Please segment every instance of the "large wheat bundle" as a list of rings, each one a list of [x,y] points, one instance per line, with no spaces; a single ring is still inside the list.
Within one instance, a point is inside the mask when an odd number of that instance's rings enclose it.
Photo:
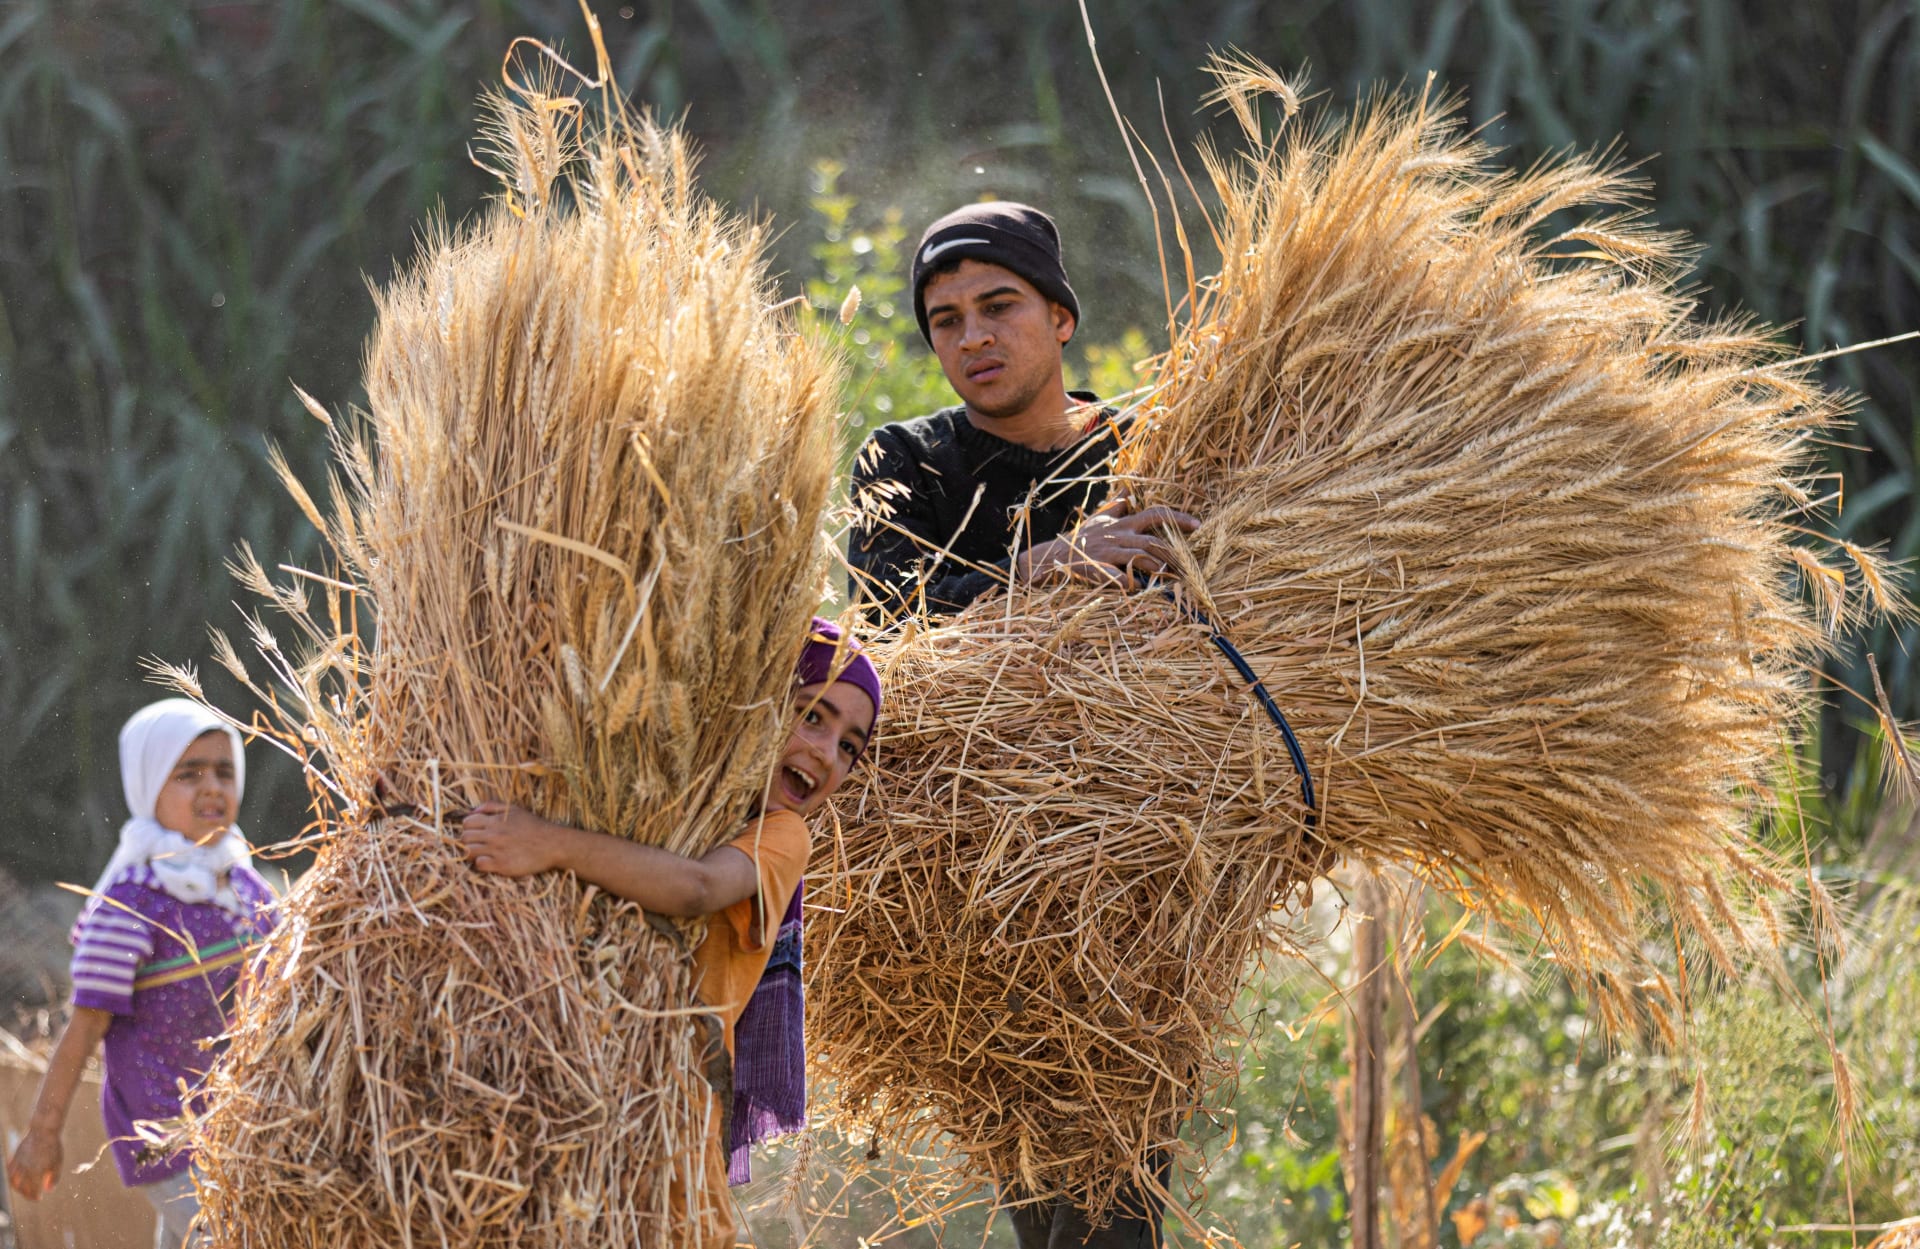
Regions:
[[[1768,895],[1783,883],[1748,838],[1774,764],[1808,704],[1807,662],[1858,603],[1844,575],[1793,544],[1809,496],[1809,443],[1838,409],[1753,326],[1701,324],[1680,289],[1682,245],[1614,214],[1548,233],[1558,213],[1630,203],[1638,187],[1617,170],[1580,159],[1510,175],[1430,101],[1376,100],[1343,129],[1261,135],[1258,94],[1286,86],[1255,66],[1225,66],[1223,94],[1254,138],[1250,156],[1205,160],[1221,205],[1214,227],[1224,268],[1200,288],[1118,463],[1115,491],[1202,518],[1163,584],[1135,592],[1078,583],[1019,588],[893,643],[885,661],[893,705],[865,787],[842,798],[837,893],[819,909],[809,970],[812,1043],[847,1120],[902,1139],[945,1130],[971,1170],[1016,1198],[1067,1195],[1099,1212],[1177,1131],[1229,1064],[1230,1008],[1253,955],[1280,933],[1271,913],[1338,856],[1402,864],[1475,907],[1539,930],[1613,1023],[1675,1036],[1687,989],[1684,963],[1643,963],[1638,940],[1652,906],[1725,967],[1775,937]],[[1298,734],[1315,808],[1278,726],[1211,638],[1217,624]],[[1873,564],[1857,551],[1852,577],[1883,593]],[[1810,608],[1795,582],[1804,571],[1824,597]]]
[[[834,461],[837,366],[776,312],[759,231],[695,194],[683,137],[618,111],[528,87],[497,103],[491,146],[507,187],[503,202],[470,230],[434,232],[411,268],[382,293],[367,365],[370,436],[342,425],[330,520],[287,478],[340,564],[276,588],[256,564],[245,575],[301,622],[310,657],[297,663],[261,632],[293,738],[310,759],[331,823],[316,867],[296,889],[194,1131],[210,1222],[219,1244],[257,1246],[669,1245],[697,1238],[726,1200],[701,1169],[710,1113],[688,983],[690,935],[564,879],[478,877],[444,830],[446,813],[497,796],[562,821],[697,855],[734,835],[763,789],[784,731],[791,669],[824,584],[822,517]],[[371,645],[356,627],[370,602]]]

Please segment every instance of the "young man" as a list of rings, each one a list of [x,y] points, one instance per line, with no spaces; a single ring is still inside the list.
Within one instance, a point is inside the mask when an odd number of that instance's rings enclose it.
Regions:
[[[856,460],[853,492],[867,513],[849,543],[854,589],[896,614],[948,615],[1009,581],[1059,575],[1128,582],[1163,569],[1166,550],[1156,531],[1195,528],[1193,518],[1160,506],[1134,512],[1130,500],[1108,497],[1103,475],[1124,431],[1092,394],[1065,389],[1061,352],[1077,328],[1080,307],[1063,268],[1058,231],[1049,216],[1027,205],[1001,202],[969,205],[929,226],[915,253],[912,277],[916,316],[962,405],[876,430]],[[1159,1244],[1160,1204],[1143,1192],[1122,1193],[1122,1211],[1099,1231],[1067,1200],[1023,1205],[1010,1211],[1020,1249],[1061,1249],[1083,1243],[1096,1249],[1131,1249]]]
[[[1128,499],[1107,499],[1103,474],[1124,430],[1090,393],[1066,391],[1061,352],[1077,328],[1080,307],[1063,268],[1058,231],[1049,216],[1026,205],[996,201],[963,207],[930,225],[915,252],[912,276],[916,316],[962,404],[874,431],[855,462],[853,493],[868,513],[849,542],[854,588],[897,614],[951,615],[996,586],[1051,574],[1120,579],[1155,573],[1164,566],[1164,548],[1154,531],[1170,527],[1191,531],[1193,519],[1161,507],[1134,512]]]

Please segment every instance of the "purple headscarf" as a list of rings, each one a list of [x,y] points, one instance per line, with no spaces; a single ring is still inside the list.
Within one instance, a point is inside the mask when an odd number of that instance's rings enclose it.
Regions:
[[[796,670],[795,684],[804,685],[832,682],[849,684],[867,694],[874,706],[876,725],[882,701],[880,680],[876,667],[855,639],[846,637],[834,622],[815,616],[812,621],[808,640],[804,647]]]
[[[806,1099],[802,922],[802,886],[798,886],[786,907],[765,971],[736,1024],[730,1113],[728,1117],[728,1179],[732,1186],[751,1181],[750,1152],[754,1143],[804,1129]],[[832,622],[815,616],[796,671],[795,684],[846,683],[865,692],[872,699],[877,724],[882,689],[874,663]]]

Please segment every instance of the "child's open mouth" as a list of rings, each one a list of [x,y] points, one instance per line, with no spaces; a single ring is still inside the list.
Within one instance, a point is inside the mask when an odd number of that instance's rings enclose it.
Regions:
[[[781,772],[782,785],[788,790],[789,797],[796,801],[805,801],[818,786],[817,780],[802,770],[791,766],[783,766]]]

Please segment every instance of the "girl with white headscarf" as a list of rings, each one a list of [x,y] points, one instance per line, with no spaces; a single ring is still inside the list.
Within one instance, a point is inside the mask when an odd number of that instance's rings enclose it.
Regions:
[[[132,816],[121,828],[118,847],[93,888],[89,909],[100,906],[108,889],[130,870],[149,865],[166,893],[184,902],[212,902],[235,914],[243,911],[230,883],[229,873],[235,865],[250,865],[250,850],[238,826],[229,823],[223,832],[205,845],[190,839],[186,832],[162,826],[155,818],[156,806],[175,766],[192,743],[209,734],[222,733],[229,743],[235,807],[244,788],[244,758],[240,734],[204,707],[181,697],[152,703],[131,717],[120,733],[120,762],[123,791]]]
[[[252,868],[248,845],[235,821],[245,776],[240,734],[200,704],[176,698],[152,704],[131,717],[120,733],[120,767],[129,812],[115,851],[74,928],[72,1016],[49,1062],[30,1125],[8,1164],[9,1182],[21,1196],[36,1200],[56,1183],[61,1170],[60,1132],[81,1072],[98,1045],[105,1044],[102,1109],[116,1164],[124,1183],[140,1188],[160,1213],[155,1243],[160,1249],[185,1245],[196,1204],[186,1155],[158,1155],[135,1134],[135,1122],[177,1118],[182,1111],[181,1086],[196,1087],[222,1047],[205,1043],[225,1032],[227,1006],[252,950],[272,928],[274,895]]]

